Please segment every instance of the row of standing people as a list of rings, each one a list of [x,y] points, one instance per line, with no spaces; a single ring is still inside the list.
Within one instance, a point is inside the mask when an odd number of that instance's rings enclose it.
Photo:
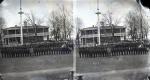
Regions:
[[[70,54],[71,52],[72,51],[68,48],[52,48],[54,49],[50,48],[30,48],[18,49],[4,48],[5,49],[1,49],[0,54],[1,52],[1,57],[3,58],[7,58],[22,57],[28,57],[33,56],[48,55],[57,55],[66,54]]]
[[[131,47],[127,48],[98,48],[100,49],[96,48],[90,48],[92,49],[88,48],[79,48],[79,57],[83,58],[86,57],[92,57],[90,58],[97,57],[106,57],[113,56],[128,55],[138,55],[147,54],[148,53],[148,49],[144,47],[140,48],[136,47]]]

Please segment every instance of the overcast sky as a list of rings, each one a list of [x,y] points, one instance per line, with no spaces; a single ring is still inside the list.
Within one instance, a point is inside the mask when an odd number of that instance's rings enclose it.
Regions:
[[[55,10],[59,7],[56,7],[60,4],[64,4],[68,9],[68,10],[72,10],[73,6],[72,8],[73,5],[71,0],[22,0],[22,5],[23,11],[25,14],[33,12],[31,13],[35,14],[38,17],[43,18],[43,19],[45,22],[47,18],[51,11]],[[19,24],[19,14],[18,16],[19,8],[19,1],[21,0],[3,0],[5,1],[1,4],[2,8],[2,11],[3,15],[1,15],[5,18],[7,27],[11,27],[17,24],[18,26]],[[25,15],[22,16],[25,18]]]
[[[97,16],[95,15],[97,4],[97,0],[22,0],[22,4],[23,10],[25,14],[28,13],[32,12],[38,17],[42,17],[44,21],[45,21],[47,17],[50,13],[51,11],[56,9],[58,4],[64,4],[70,10],[74,9],[73,10],[74,17],[78,17],[81,18],[84,24],[84,27],[89,27],[96,24],[97,20]],[[126,14],[131,10],[137,6],[137,4],[135,0],[99,0],[99,4],[100,12],[103,14],[105,14],[108,10],[112,12],[114,17],[117,18],[121,18],[121,25],[123,25]],[[19,9],[19,0],[6,0],[0,5],[4,6],[2,8],[3,15],[1,15],[5,18],[7,27],[10,27],[16,25],[16,24],[19,25],[19,17],[18,13]],[[147,9],[146,11],[148,11]],[[150,13],[149,11],[148,13]]]
[[[103,14],[107,14],[105,13],[109,10],[111,13],[112,11],[113,17],[118,18],[122,19],[121,20],[121,24],[119,25],[123,25],[126,14],[130,11],[134,9],[133,8],[137,7],[138,4],[137,4],[136,0],[99,0],[99,6],[100,12]],[[83,23],[84,23],[84,27],[89,27],[96,24],[97,20],[97,17],[95,13],[97,9],[97,0],[77,0],[76,4],[74,5],[76,6],[75,15],[82,19]],[[148,10],[147,9],[143,8],[144,13],[145,11],[145,9],[147,13]],[[100,17],[102,17],[101,14]]]

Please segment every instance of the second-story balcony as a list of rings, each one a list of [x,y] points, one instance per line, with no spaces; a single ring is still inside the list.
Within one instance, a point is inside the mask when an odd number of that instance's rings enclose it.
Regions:
[[[43,32],[45,33],[37,33],[37,35],[34,33],[24,33],[23,36],[46,36],[50,34],[47,32]],[[21,37],[21,34],[6,34],[8,35],[3,35],[3,38],[10,38],[17,37]]]
[[[98,34],[90,34],[88,35],[82,35],[81,38],[89,38],[94,37],[98,37]]]
[[[89,34],[87,35],[81,35],[81,38],[89,38],[94,37],[98,37],[98,34]],[[112,33],[107,33],[105,34],[101,34],[101,37],[111,37],[112,35]],[[125,33],[114,33],[114,36],[125,36]]]

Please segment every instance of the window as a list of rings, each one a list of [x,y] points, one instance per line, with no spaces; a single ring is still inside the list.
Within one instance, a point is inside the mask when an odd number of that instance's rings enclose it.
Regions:
[[[89,43],[93,43],[93,39],[95,38],[88,38],[86,39],[87,41],[85,42]]]
[[[20,29],[17,29],[16,32],[16,34],[20,34]]]
[[[48,28],[44,28],[44,32],[48,32]]]
[[[81,35],[85,35],[85,31],[81,31]]]

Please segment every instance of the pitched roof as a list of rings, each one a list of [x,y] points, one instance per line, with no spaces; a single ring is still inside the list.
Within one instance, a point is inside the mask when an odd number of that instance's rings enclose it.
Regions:
[[[20,29],[20,26],[13,26],[15,27],[3,28],[6,30],[11,30]],[[50,27],[46,26],[36,25],[37,28],[48,28]],[[34,26],[23,26],[23,29],[30,28],[34,28]]]

